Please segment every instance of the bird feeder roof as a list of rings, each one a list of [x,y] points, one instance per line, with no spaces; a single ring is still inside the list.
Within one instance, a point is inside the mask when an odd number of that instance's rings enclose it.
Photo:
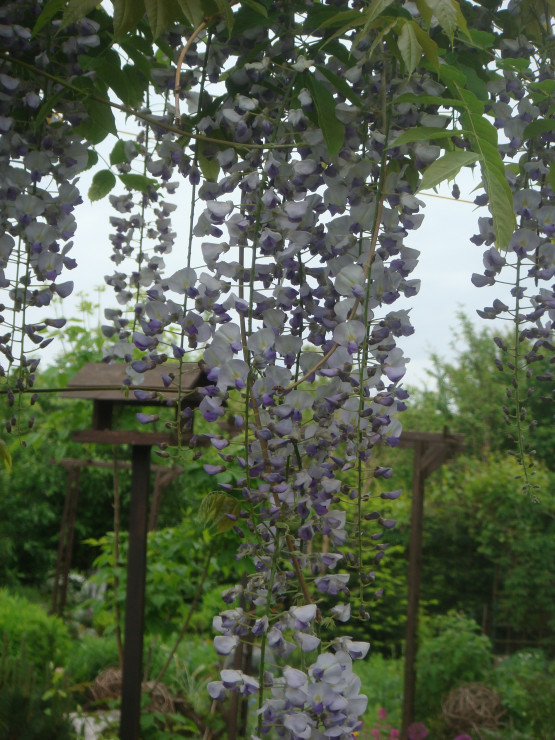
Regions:
[[[140,386],[127,386],[124,381],[129,379],[126,373],[126,367],[122,364],[88,363],[71,378],[61,394],[64,398],[89,399],[95,401],[111,401],[117,403],[147,406],[165,404],[169,400],[177,400],[179,393],[185,397],[198,387],[206,384],[206,376],[198,363],[181,363],[181,382],[179,382],[179,365],[166,365],[162,368],[157,367],[142,374],[143,382]],[[135,397],[134,390],[155,392],[157,397],[145,401]],[[163,384],[162,373],[167,376],[174,376],[173,382],[167,387]]]

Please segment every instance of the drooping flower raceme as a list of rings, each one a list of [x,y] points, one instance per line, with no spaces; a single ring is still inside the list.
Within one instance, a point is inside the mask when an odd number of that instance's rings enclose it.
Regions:
[[[32,387],[39,358],[35,353],[52,342],[42,333],[47,329],[60,329],[65,320],[42,315],[56,297],[63,299],[72,293],[73,283],[66,274],[77,265],[71,251],[76,230],[75,209],[82,201],[77,182],[78,176],[89,164],[86,132],[80,132],[79,125],[87,115],[82,102],[65,98],[61,93],[64,89],[39,73],[48,66],[50,72],[70,81],[81,73],[77,56],[99,45],[98,24],[88,20],[73,25],[60,33],[60,43],[55,52],[46,52],[49,45],[48,30],[31,35],[36,16],[29,4],[9,2],[0,9],[3,55],[0,77],[0,268],[0,287],[4,296],[0,310],[0,322],[6,333],[0,332],[0,376],[11,375],[15,380],[15,391],[21,391]],[[15,416],[5,423],[9,432],[18,421]],[[52,34],[60,26],[57,21],[49,30]],[[37,72],[29,72],[28,65],[36,64]],[[9,395],[9,403],[13,406],[13,395]]]

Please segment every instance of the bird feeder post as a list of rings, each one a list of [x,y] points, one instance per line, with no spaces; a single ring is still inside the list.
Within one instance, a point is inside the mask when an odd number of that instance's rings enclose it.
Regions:
[[[143,663],[143,642],[146,572],[147,550],[147,528],[151,446],[143,445],[132,445],[132,468],[129,537],[127,567],[127,579],[121,703],[120,740],[137,740],[140,736],[140,716]]]
[[[90,363],[80,370],[61,394],[65,397],[93,400],[93,429],[72,432],[72,439],[83,443],[128,444],[132,447],[130,516],[122,680],[119,740],[140,740],[141,695],[143,671],[143,645],[150,464],[150,452],[153,445],[176,444],[175,434],[112,429],[115,406],[130,406],[134,407],[176,405],[176,424],[181,423],[180,412],[184,406],[198,406],[201,397],[194,390],[205,383],[205,375],[197,364],[185,363],[175,369],[174,375],[181,373],[181,378],[170,387],[166,387],[156,369],[145,372],[140,401],[124,384],[125,370],[122,365],[106,365],[102,363]],[[144,391],[152,391],[152,397],[144,400]],[[183,395],[178,397],[178,387]]]

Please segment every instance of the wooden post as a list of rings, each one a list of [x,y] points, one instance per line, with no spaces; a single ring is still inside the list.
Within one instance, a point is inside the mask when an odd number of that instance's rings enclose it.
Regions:
[[[408,740],[408,728],[414,720],[416,677],[416,665],[418,622],[421,574],[424,489],[424,476],[422,462],[425,449],[425,442],[417,441],[414,446],[413,478],[411,516],[411,526],[409,550],[408,596],[405,652],[404,685],[401,736],[401,740]]]
[[[78,467],[72,466],[66,466],[68,477],[58,544],[57,558],[54,578],[51,613],[62,617],[67,597],[68,577],[71,564],[73,541],[77,504],[80,472]]]
[[[132,445],[132,469],[129,538],[124,643],[120,729],[120,740],[140,740],[141,689],[143,670],[143,643],[146,566],[148,504],[150,462],[150,445]]]
[[[65,557],[63,565],[63,577],[58,612],[59,616],[62,616],[66,605],[69,576],[71,565],[76,516],[78,500],[80,475],[80,468],[73,468],[70,472],[71,495],[69,505]]]

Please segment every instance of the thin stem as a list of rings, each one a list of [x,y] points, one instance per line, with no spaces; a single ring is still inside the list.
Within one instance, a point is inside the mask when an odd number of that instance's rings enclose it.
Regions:
[[[141,199],[141,220],[139,230],[139,252],[137,258],[137,264],[139,276],[144,255],[143,248],[144,239],[145,219],[146,204],[148,197],[144,192]],[[148,150],[150,127],[147,123],[145,130],[145,138],[143,164],[143,176],[147,177],[147,161],[149,154]],[[140,277],[137,281],[136,297],[135,302],[139,304],[141,286]],[[137,312],[134,312],[133,327],[133,333],[135,332],[138,318]],[[147,90],[147,109],[149,106],[149,90]]]
[[[519,292],[520,282],[521,260],[522,259],[518,258],[516,268],[517,272],[515,285],[516,289],[514,325],[514,355],[513,362],[514,366],[513,375],[514,399],[515,407],[515,421],[517,438],[518,460],[523,473],[525,483],[523,489],[530,491],[532,485],[529,478],[528,469],[525,459],[525,454],[524,437],[522,429],[521,414],[522,403],[520,397],[520,371],[519,362],[520,358],[519,349],[519,326],[520,304]]]
[[[203,20],[199,26],[195,29],[183,47],[179,55],[176,68],[174,92],[175,108],[175,115],[176,121],[179,121],[180,115],[180,99],[179,95],[180,91],[181,73],[182,64],[187,53],[195,40],[202,31],[206,28],[208,24],[206,20]],[[205,65],[203,71],[205,71]]]
[[[364,386],[365,375],[368,367],[369,343],[368,339],[369,325],[369,309],[371,290],[371,262],[369,262],[366,278],[366,289],[364,299],[363,322],[365,329],[365,340],[362,347],[362,356],[359,368],[359,411],[357,419],[357,486],[358,490],[357,503],[358,527],[358,561],[360,592],[361,606],[364,606],[364,585],[362,577],[363,561],[362,520],[362,508],[364,479],[361,447],[363,436],[361,425],[362,414],[365,405]],[[384,64],[381,81],[381,90],[382,96],[381,105],[382,123],[385,139],[381,160],[377,193],[382,205],[386,170],[386,155],[389,132],[389,121],[386,94],[386,68]],[[377,236],[380,225],[381,215],[376,208],[373,226],[373,236]]]
[[[191,264],[194,229],[197,187],[194,182],[191,189],[191,193],[189,217],[189,227],[187,253],[187,262],[186,267],[190,268]],[[181,414],[182,382],[182,375],[183,357],[179,357],[178,401],[177,433],[178,441],[178,449],[181,449],[182,433]],[[206,81],[207,69],[207,64],[210,47],[211,36],[209,33],[206,45],[202,75],[200,86],[200,100],[202,97]],[[179,74],[181,69],[181,65],[187,50],[194,37],[193,35],[185,46],[183,56],[180,55],[180,62],[178,65]],[[198,144],[195,142],[193,161],[193,166],[196,167],[198,162]],[[185,293],[183,303],[183,317],[186,318],[188,299],[187,291]],[[176,74],[176,110],[179,111],[178,102],[178,93],[179,79],[177,71]],[[181,331],[180,342],[180,349],[184,349],[185,328],[183,327]]]
[[[264,632],[261,639],[260,650],[259,679],[259,684],[258,707],[259,711],[258,718],[258,726],[257,731],[259,736],[261,735],[262,725],[262,715],[260,712],[264,699],[264,682],[265,660],[265,656],[267,637],[266,631]],[[279,552],[279,548],[275,547],[272,556],[271,570],[268,585],[268,590],[265,608],[265,616],[268,616],[270,609],[270,598],[274,582],[277,569],[277,563]]]

